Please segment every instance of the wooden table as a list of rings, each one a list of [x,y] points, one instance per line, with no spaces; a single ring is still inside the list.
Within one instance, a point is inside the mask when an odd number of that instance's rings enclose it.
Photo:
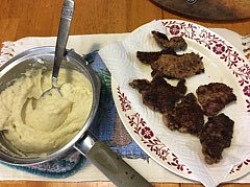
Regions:
[[[155,19],[178,19],[187,20],[209,27],[227,28],[237,32],[242,35],[250,34],[250,19],[234,22],[217,22],[202,20],[195,20],[176,15],[160,8],[148,0],[75,0],[76,5],[74,17],[71,30],[71,34],[86,34],[109,33],[115,33],[130,32],[139,26]],[[20,38],[28,36],[55,36],[57,33],[58,24],[63,0],[0,0],[0,44],[4,41],[11,40],[13,41]],[[87,187],[110,187],[115,185],[109,182],[93,182],[71,183],[42,182],[16,181],[2,181],[0,184],[1,187],[10,187],[14,186],[18,187],[22,187],[26,186],[31,187],[78,187],[82,186]],[[155,183],[154,186],[161,187],[197,187],[203,185],[181,184]],[[250,184],[223,184],[222,187],[248,187]]]

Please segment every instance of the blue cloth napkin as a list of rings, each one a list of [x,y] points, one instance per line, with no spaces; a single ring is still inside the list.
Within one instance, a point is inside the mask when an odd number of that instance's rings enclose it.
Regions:
[[[90,67],[97,73],[102,83],[100,99],[99,107],[97,112],[97,116],[96,124],[92,124],[89,130],[97,139],[102,141],[108,144],[113,151],[117,153],[122,157],[134,159],[140,158],[144,159],[148,159],[147,154],[130,138],[129,143],[123,144],[116,144],[114,140],[115,136],[115,126],[118,124],[122,124],[118,116],[112,96],[111,87],[111,75],[98,53],[98,51],[95,51],[85,56],[85,59],[90,63]],[[75,150],[73,149],[64,156],[45,163],[39,164],[32,166],[28,166],[23,167],[19,166],[9,166],[39,175],[54,178],[64,178],[70,176],[76,172],[83,167],[86,159]]]

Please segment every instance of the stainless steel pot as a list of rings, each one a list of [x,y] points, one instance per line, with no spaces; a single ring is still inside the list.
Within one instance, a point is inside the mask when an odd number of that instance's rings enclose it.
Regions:
[[[108,146],[102,142],[96,140],[89,134],[88,130],[95,117],[98,108],[101,84],[98,77],[91,68],[88,67],[88,63],[79,55],[72,50],[69,50],[61,65],[64,68],[77,70],[87,77],[92,86],[93,92],[93,100],[91,112],[89,114],[86,122],[83,122],[82,128],[76,136],[71,139],[66,145],[46,155],[38,156],[27,155],[26,157],[22,157],[15,153],[11,147],[11,144],[4,139],[3,132],[0,133],[0,161],[13,165],[32,165],[48,161],[61,156],[71,149],[74,148],[87,158],[109,178],[112,182],[118,186],[152,186],[148,182],[125,162],[120,157],[110,150]],[[52,69],[55,51],[55,47],[42,47],[38,48],[34,48],[24,52],[16,56],[0,67],[0,92],[4,90],[14,80],[22,76],[28,69],[38,69],[45,66],[48,70]]]

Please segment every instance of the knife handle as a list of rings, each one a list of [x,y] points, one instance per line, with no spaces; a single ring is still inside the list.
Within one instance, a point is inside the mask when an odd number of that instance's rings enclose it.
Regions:
[[[83,140],[83,141],[83,142],[75,145],[74,148],[76,149],[85,156],[112,182],[117,186],[120,187],[152,187],[152,185],[144,178],[130,166],[119,156],[110,149],[107,144],[104,143],[100,141],[95,142],[88,137]],[[88,145],[92,144],[92,146],[90,146],[82,145],[85,144],[84,141],[88,141]]]

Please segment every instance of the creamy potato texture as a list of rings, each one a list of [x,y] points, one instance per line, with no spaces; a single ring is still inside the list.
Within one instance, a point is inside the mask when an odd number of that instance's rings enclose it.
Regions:
[[[84,75],[76,71],[72,71],[61,68],[58,81],[59,91],[53,88],[48,94],[42,95],[45,91],[51,88],[51,72],[44,73],[43,69],[28,71],[25,76],[18,79],[10,86],[0,93],[0,129],[3,130],[6,138],[19,152],[26,154],[44,154],[59,148],[68,142],[82,129],[83,125],[87,118],[92,106],[93,98],[93,93],[91,85]]]

